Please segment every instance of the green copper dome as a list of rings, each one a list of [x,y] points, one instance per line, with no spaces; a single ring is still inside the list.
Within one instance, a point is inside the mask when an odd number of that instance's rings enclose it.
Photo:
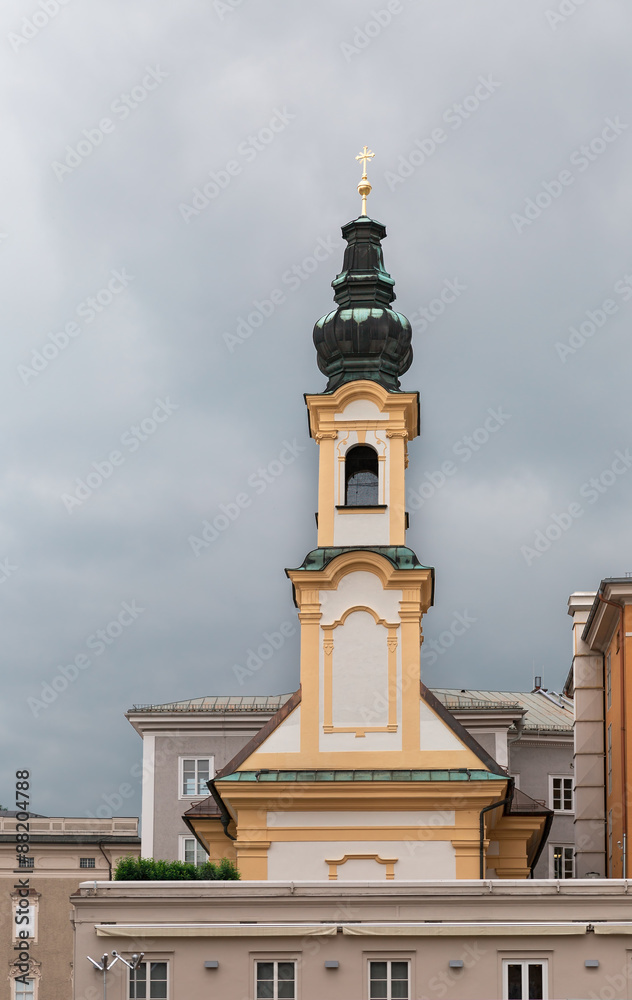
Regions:
[[[328,377],[327,391],[332,391],[345,382],[360,379],[375,380],[391,392],[400,388],[399,378],[412,364],[411,327],[406,317],[388,308],[395,298],[393,279],[384,268],[381,240],[386,236],[386,229],[382,224],[364,215],[342,227],[342,234],[348,245],[345,251],[342,270],[332,283],[337,308],[323,317],[315,324],[313,336],[319,369]]]

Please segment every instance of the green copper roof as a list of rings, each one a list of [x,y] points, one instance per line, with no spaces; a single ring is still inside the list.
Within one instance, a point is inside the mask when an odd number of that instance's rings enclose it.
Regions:
[[[337,556],[350,551],[368,551],[375,552],[385,557],[398,569],[427,569],[431,568],[421,564],[413,550],[405,546],[363,546],[329,547],[318,547],[307,554],[302,565],[296,570],[321,570]]]
[[[245,782],[330,782],[334,781],[353,782],[367,781],[372,782],[392,781],[427,782],[498,780],[507,780],[507,774],[498,774],[480,769],[420,770],[307,770],[286,771],[262,769],[258,771],[239,771],[216,779],[217,783],[238,781]]]
[[[395,297],[393,279],[384,267],[381,241],[386,235],[386,228],[375,220],[362,216],[341,228],[348,245],[345,251],[342,270],[332,283],[336,307],[315,323],[313,335],[319,369],[329,378],[325,392],[332,392],[343,383],[359,379],[375,380],[390,392],[397,392],[400,386],[399,377],[409,369],[412,362],[411,327],[406,317],[389,308]]]

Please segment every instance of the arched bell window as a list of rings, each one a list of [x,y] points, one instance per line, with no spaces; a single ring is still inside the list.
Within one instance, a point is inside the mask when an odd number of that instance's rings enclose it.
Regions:
[[[345,506],[375,506],[379,505],[378,492],[379,475],[378,470],[378,457],[376,451],[371,447],[363,445],[352,447],[346,454],[345,467]]]

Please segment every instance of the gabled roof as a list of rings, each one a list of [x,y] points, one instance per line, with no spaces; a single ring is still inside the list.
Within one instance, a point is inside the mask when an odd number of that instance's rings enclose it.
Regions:
[[[235,771],[269,736],[301,702],[301,689],[299,688],[261,729],[224,767],[217,772],[216,779],[220,778]]]
[[[491,756],[451,713],[429,688],[420,681],[420,695],[442,720],[467,747],[479,758],[484,765],[496,774],[505,774],[506,770],[499,765]]]
[[[476,755],[484,766],[496,775],[504,776],[506,772],[454,717],[425,685],[420,681],[420,696],[464,745]],[[231,775],[264,743],[271,734],[300,703],[301,693],[300,688],[262,728],[217,774],[215,780]]]

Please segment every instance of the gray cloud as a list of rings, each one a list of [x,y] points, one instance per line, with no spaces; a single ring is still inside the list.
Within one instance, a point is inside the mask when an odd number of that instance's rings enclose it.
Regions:
[[[211,1],[111,3],[97,10],[69,0],[22,45],[10,40],[43,5],[10,0],[1,13],[4,136],[0,253],[5,274],[0,558],[17,567],[0,585],[4,605],[3,804],[10,796],[16,767],[33,767],[35,812],[83,815],[128,780],[141,744],[122,714],[131,705],[214,693],[291,691],[299,681],[297,634],[239,689],[234,668],[266,633],[296,619],[284,567],[296,565],[315,544],[316,447],[308,438],[302,393],[324,388],[310,339],[314,321],[331,307],[330,283],[341,263],[340,226],[358,213],[356,151],[367,141],[375,151],[369,212],[388,226],[385,260],[396,281],[398,309],[410,316],[438,296],[446,280],[459,279],[467,290],[426,328],[415,331],[415,361],[403,384],[422,393],[423,435],[411,448],[410,489],[452,457],[459,469],[412,518],[409,543],[437,572],[436,604],[424,626],[430,641],[466,612],[477,621],[423,672],[427,684],[528,689],[536,672],[551,686],[561,685],[571,659],[567,594],[631,569],[630,477],[624,475],[530,566],[520,551],[632,442],[628,398],[632,303],[625,303],[563,364],[556,350],[632,269],[629,235],[631,127],[580,171],[577,149],[601,135],[607,117],[632,124],[628,43],[631,15],[623,0],[584,4],[559,23],[554,2],[513,5],[500,0],[404,0],[389,24],[367,27],[386,3],[240,3],[228,13]],[[249,477],[294,439],[306,450],[196,558],[187,539],[245,489]],[[133,600],[147,609],[36,718],[27,703]],[[126,460],[70,515],[60,498],[118,447]],[[120,438],[168,395],[179,408],[131,453]],[[278,287],[287,297],[232,353],[224,338]],[[500,406],[512,417],[464,463],[453,449]],[[519,233],[511,218],[569,168],[575,179]],[[25,386],[19,370],[74,321],[81,328]],[[335,252],[293,290],[282,277],[309,256],[319,240],[335,240]],[[134,278],[91,319],[76,312],[123,268]],[[198,187],[230,179],[188,223],[179,209]],[[403,158],[427,150],[402,183],[387,183]],[[482,76],[500,84],[477,108],[470,99]],[[166,77],[140,99],[148,67],[159,67]],[[278,111],[293,115],[269,142],[266,130]],[[68,174],[53,170],[69,153],[81,158]],[[429,154],[428,138],[440,127],[447,137]],[[138,786],[124,809],[139,810]],[[104,117],[115,126],[96,137]]]

